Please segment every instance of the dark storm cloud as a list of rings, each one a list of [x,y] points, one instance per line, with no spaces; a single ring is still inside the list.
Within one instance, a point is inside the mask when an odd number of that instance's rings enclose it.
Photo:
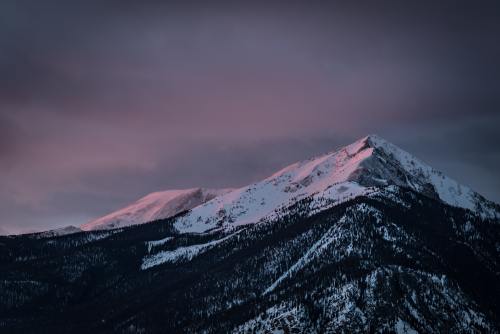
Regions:
[[[12,231],[82,223],[153,190],[199,186],[223,187],[240,185],[260,179],[285,164],[330,150],[367,134],[376,132],[494,200],[500,201],[498,174],[499,154],[494,144],[499,142],[500,72],[500,10],[495,2],[364,3],[336,2],[287,2],[207,3],[152,1],[20,1],[3,1],[0,5],[0,212],[0,227]]]

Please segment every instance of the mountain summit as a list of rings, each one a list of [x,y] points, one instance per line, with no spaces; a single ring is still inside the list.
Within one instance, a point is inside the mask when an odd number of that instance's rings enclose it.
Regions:
[[[479,212],[483,217],[494,217],[498,214],[495,205],[467,187],[462,185],[419,160],[403,150],[376,135],[371,135],[360,139],[352,144],[338,150],[288,166],[262,181],[239,189],[215,189],[197,188],[165,191],[152,193],[121,209],[82,225],[81,229],[85,231],[110,229],[134,225],[170,217],[187,210],[193,210],[190,214],[179,220],[176,226],[182,232],[202,232],[220,225],[231,227],[253,223],[270,217],[285,206],[308,196],[314,196],[316,206],[326,201],[331,202],[366,194],[390,186],[396,186],[409,188],[432,198],[438,199],[450,205]]]
[[[498,207],[467,187],[444,175],[403,150],[376,135],[370,135],[336,151],[290,165],[262,181],[227,193],[193,209],[190,213],[177,221],[176,226],[181,232],[202,232],[220,226],[233,227],[272,218],[279,211],[297,201],[310,196],[313,200],[310,205],[312,211],[322,210],[322,206],[328,207],[335,203],[358,196],[383,190],[389,190],[394,186],[411,189],[428,197],[436,199],[453,206],[471,210],[486,218],[497,217]]]
[[[66,235],[66,230],[37,235],[0,237],[0,332],[13,333],[300,333],[500,333],[500,211],[498,206],[378,136],[367,136],[339,150],[288,166],[259,182],[234,190],[189,189],[154,193],[125,208],[84,226],[88,231]]]

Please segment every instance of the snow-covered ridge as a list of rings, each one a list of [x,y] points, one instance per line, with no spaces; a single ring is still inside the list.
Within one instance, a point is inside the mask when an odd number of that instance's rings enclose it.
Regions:
[[[363,139],[367,144],[375,149],[377,154],[373,156],[383,163],[376,167],[383,168],[387,171],[391,165],[405,175],[397,182],[387,182],[389,183],[411,188],[416,191],[429,195],[436,195],[441,201],[452,206],[468,209],[477,213],[486,218],[499,217],[498,207],[494,203],[489,201],[468,187],[461,184],[428,165],[397,146],[377,136],[373,135]],[[373,169],[367,168],[371,173],[376,174]],[[382,172],[379,177],[384,177]],[[374,165],[367,164],[369,167]]]
[[[229,229],[239,226],[274,219],[291,205],[304,198],[312,198],[310,206],[311,212],[318,212],[356,196],[365,195],[393,186],[409,188],[450,205],[471,210],[485,217],[500,217],[498,207],[467,187],[444,175],[400,148],[375,135],[370,135],[336,151],[290,165],[259,182],[235,190],[227,189],[222,190],[197,188],[181,190],[172,190],[153,193],[124,208],[81,226],[82,230],[108,229],[133,225],[170,217],[187,210],[191,211],[176,220],[175,226],[180,233],[191,232],[199,233],[218,228]]]
[[[90,222],[82,225],[81,229],[85,231],[107,229],[122,227],[144,223],[173,216],[181,212],[191,209],[216,197],[232,190],[230,189],[219,189],[193,188],[192,189],[172,190],[151,193],[126,207]]]
[[[175,227],[181,232],[195,232],[199,233],[216,228],[229,228],[254,223],[276,216],[276,212],[306,197],[314,198],[311,206],[319,211],[324,203],[340,202],[344,199],[366,194],[389,186],[399,186],[409,188],[431,197],[438,199],[450,205],[472,210],[484,217],[494,217],[499,214],[493,203],[486,200],[469,188],[462,185],[429,166],[398,147],[375,135],[371,135],[363,138],[339,150],[288,166],[260,182],[227,193],[192,209],[189,213],[176,220]]]

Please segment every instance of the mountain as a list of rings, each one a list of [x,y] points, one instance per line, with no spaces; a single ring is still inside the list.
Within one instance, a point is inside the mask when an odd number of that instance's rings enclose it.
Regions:
[[[377,136],[373,135],[361,139],[346,147],[334,152],[288,166],[262,181],[230,192],[193,209],[190,213],[176,222],[176,229],[185,232],[203,232],[220,226],[227,227],[238,226],[273,218],[281,210],[306,197],[314,197],[311,207],[313,212],[353,197],[370,193],[391,186],[405,187],[450,205],[471,210],[486,218],[500,217],[498,207],[467,187],[463,186],[394,145]]]
[[[91,231],[40,239],[32,235],[0,237],[0,332],[15,333],[348,333],[356,332],[423,333],[499,333],[500,324],[500,207],[377,136],[368,136],[334,152],[291,165],[257,183],[219,195],[190,209],[150,223],[121,228]]]
[[[193,188],[192,189],[174,190],[170,190],[152,193],[121,209],[82,225],[81,229],[85,231],[108,229],[123,227],[149,222],[170,217],[187,210],[191,209],[216,197],[230,191],[232,189],[219,189]]]

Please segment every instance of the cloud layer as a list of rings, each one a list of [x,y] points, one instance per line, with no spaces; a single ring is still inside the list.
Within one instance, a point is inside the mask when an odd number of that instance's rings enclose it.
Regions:
[[[378,133],[492,199],[500,202],[498,130],[500,123],[500,47],[500,10],[494,2],[469,3],[445,2],[413,5],[385,2],[374,5],[329,5],[299,2],[235,4],[220,3],[183,5],[175,2],[91,1],[50,1],[20,0],[0,3],[0,188],[0,227],[12,232],[82,223],[154,190],[200,186],[220,187],[239,186],[266,176],[285,164],[342,146],[368,133]]]

